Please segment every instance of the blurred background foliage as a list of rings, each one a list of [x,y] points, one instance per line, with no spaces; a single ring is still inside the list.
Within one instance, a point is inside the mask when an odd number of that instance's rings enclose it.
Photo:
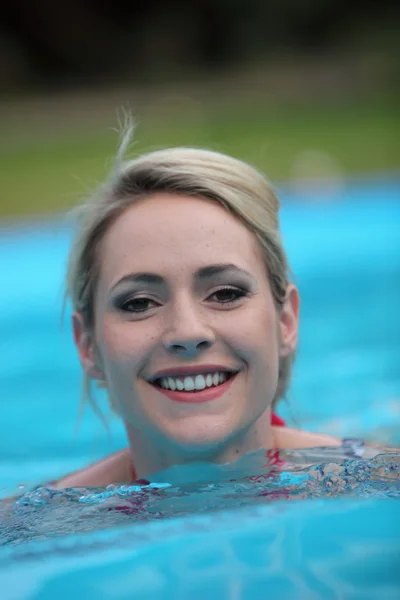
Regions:
[[[130,109],[139,124],[131,154],[168,145],[205,146],[233,154],[258,166],[274,181],[294,182],[316,178],[335,178],[370,172],[391,172],[399,170],[400,5],[397,1],[291,0],[194,0],[190,3],[76,0],[65,2],[15,0],[4,5],[0,30],[0,157],[2,168],[0,183],[0,217],[4,220],[56,213],[73,205],[102,179],[110,167],[118,140],[115,130],[121,108]]]

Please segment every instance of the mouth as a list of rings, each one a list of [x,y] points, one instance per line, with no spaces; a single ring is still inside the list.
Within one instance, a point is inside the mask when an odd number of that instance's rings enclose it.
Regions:
[[[172,372],[168,373],[166,372],[148,382],[157,388],[162,393],[173,400],[183,402],[200,402],[213,399],[222,395],[230,385],[238,372],[237,370],[217,369],[214,370],[208,369],[201,372],[192,372],[188,371],[184,373]]]
[[[215,371],[213,372],[200,373],[191,375],[183,375],[179,376],[173,375],[156,378],[152,383],[154,385],[163,389],[174,391],[197,392],[206,389],[220,386],[234,376],[237,373],[233,371]]]

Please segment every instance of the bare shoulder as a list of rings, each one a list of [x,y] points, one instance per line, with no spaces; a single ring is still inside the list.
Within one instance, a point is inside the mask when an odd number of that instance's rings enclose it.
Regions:
[[[84,468],[71,473],[55,481],[42,483],[43,486],[49,485],[53,489],[60,490],[73,487],[105,487],[111,484],[122,484],[131,481],[132,466],[132,462],[129,448],[125,448],[102,459]],[[11,504],[17,500],[20,496],[7,497],[9,498],[0,499],[0,506],[4,507]]]
[[[310,432],[286,427],[273,427],[275,443],[276,447],[283,449],[310,448],[315,447],[340,446],[343,444],[343,440],[339,438],[327,434]],[[389,453],[400,453],[400,448],[391,447],[367,442],[365,445],[365,458],[372,458],[378,454]]]
[[[274,440],[276,448],[287,449],[306,448],[332,446],[339,446],[343,443],[341,439],[327,434],[310,432],[302,430],[285,427],[273,427]]]
[[[66,475],[52,484],[53,489],[63,489],[71,487],[104,487],[111,484],[126,483],[131,480],[132,464],[129,448],[125,448],[102,459],[84,468]]]

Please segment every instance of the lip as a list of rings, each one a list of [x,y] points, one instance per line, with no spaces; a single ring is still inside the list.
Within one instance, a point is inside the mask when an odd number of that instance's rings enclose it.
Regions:
[[[175,377],[180,375],[185,376],[195,375],[213,372],[222,372],[237,373],[239,369],[220,365],[212,364],[207,364],[203,365],[192,366],[167,368],[157,372],[148,379],[148,382],[152,383],[156,380],[161,378],[170,376]]]
[[[207,388],[203,390],[194,392],[168,390],[157,386],[154,386],[156,390],[173,401],[183,403],[193,403],[191,404],[206,402],[219,398],[225,393],[236,378],[238,372],[235,372],[229,379],[219,386]],[[181,369],[179,373],[183,373]],[[171,370],[167,372],[171,374]],[[203,372],[201,371],[197,373]]]

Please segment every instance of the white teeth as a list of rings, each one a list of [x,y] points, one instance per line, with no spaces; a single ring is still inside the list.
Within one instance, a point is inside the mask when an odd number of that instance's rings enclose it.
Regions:
[[[194,378],[187,376],[189,377],[185,377],[184,382],[184,387],[185,391],[193,391],[195,388],[195,383],[193,379]]]
[[[227,380],[228,376],[227,372],[214,372],[216,373],[200,374],[193,377],[187,376],[183,378],[163,377],[159,380],[162,388],[171,390],[172,391],[178,390],[179,391],[200,391],[206,388],[220,385]]]
[[[196,390],[200,390],[205,389],[206,386],[206,382],[204,376],[200,374],[201,375],[197,375],[195,379],[195,388]]]

